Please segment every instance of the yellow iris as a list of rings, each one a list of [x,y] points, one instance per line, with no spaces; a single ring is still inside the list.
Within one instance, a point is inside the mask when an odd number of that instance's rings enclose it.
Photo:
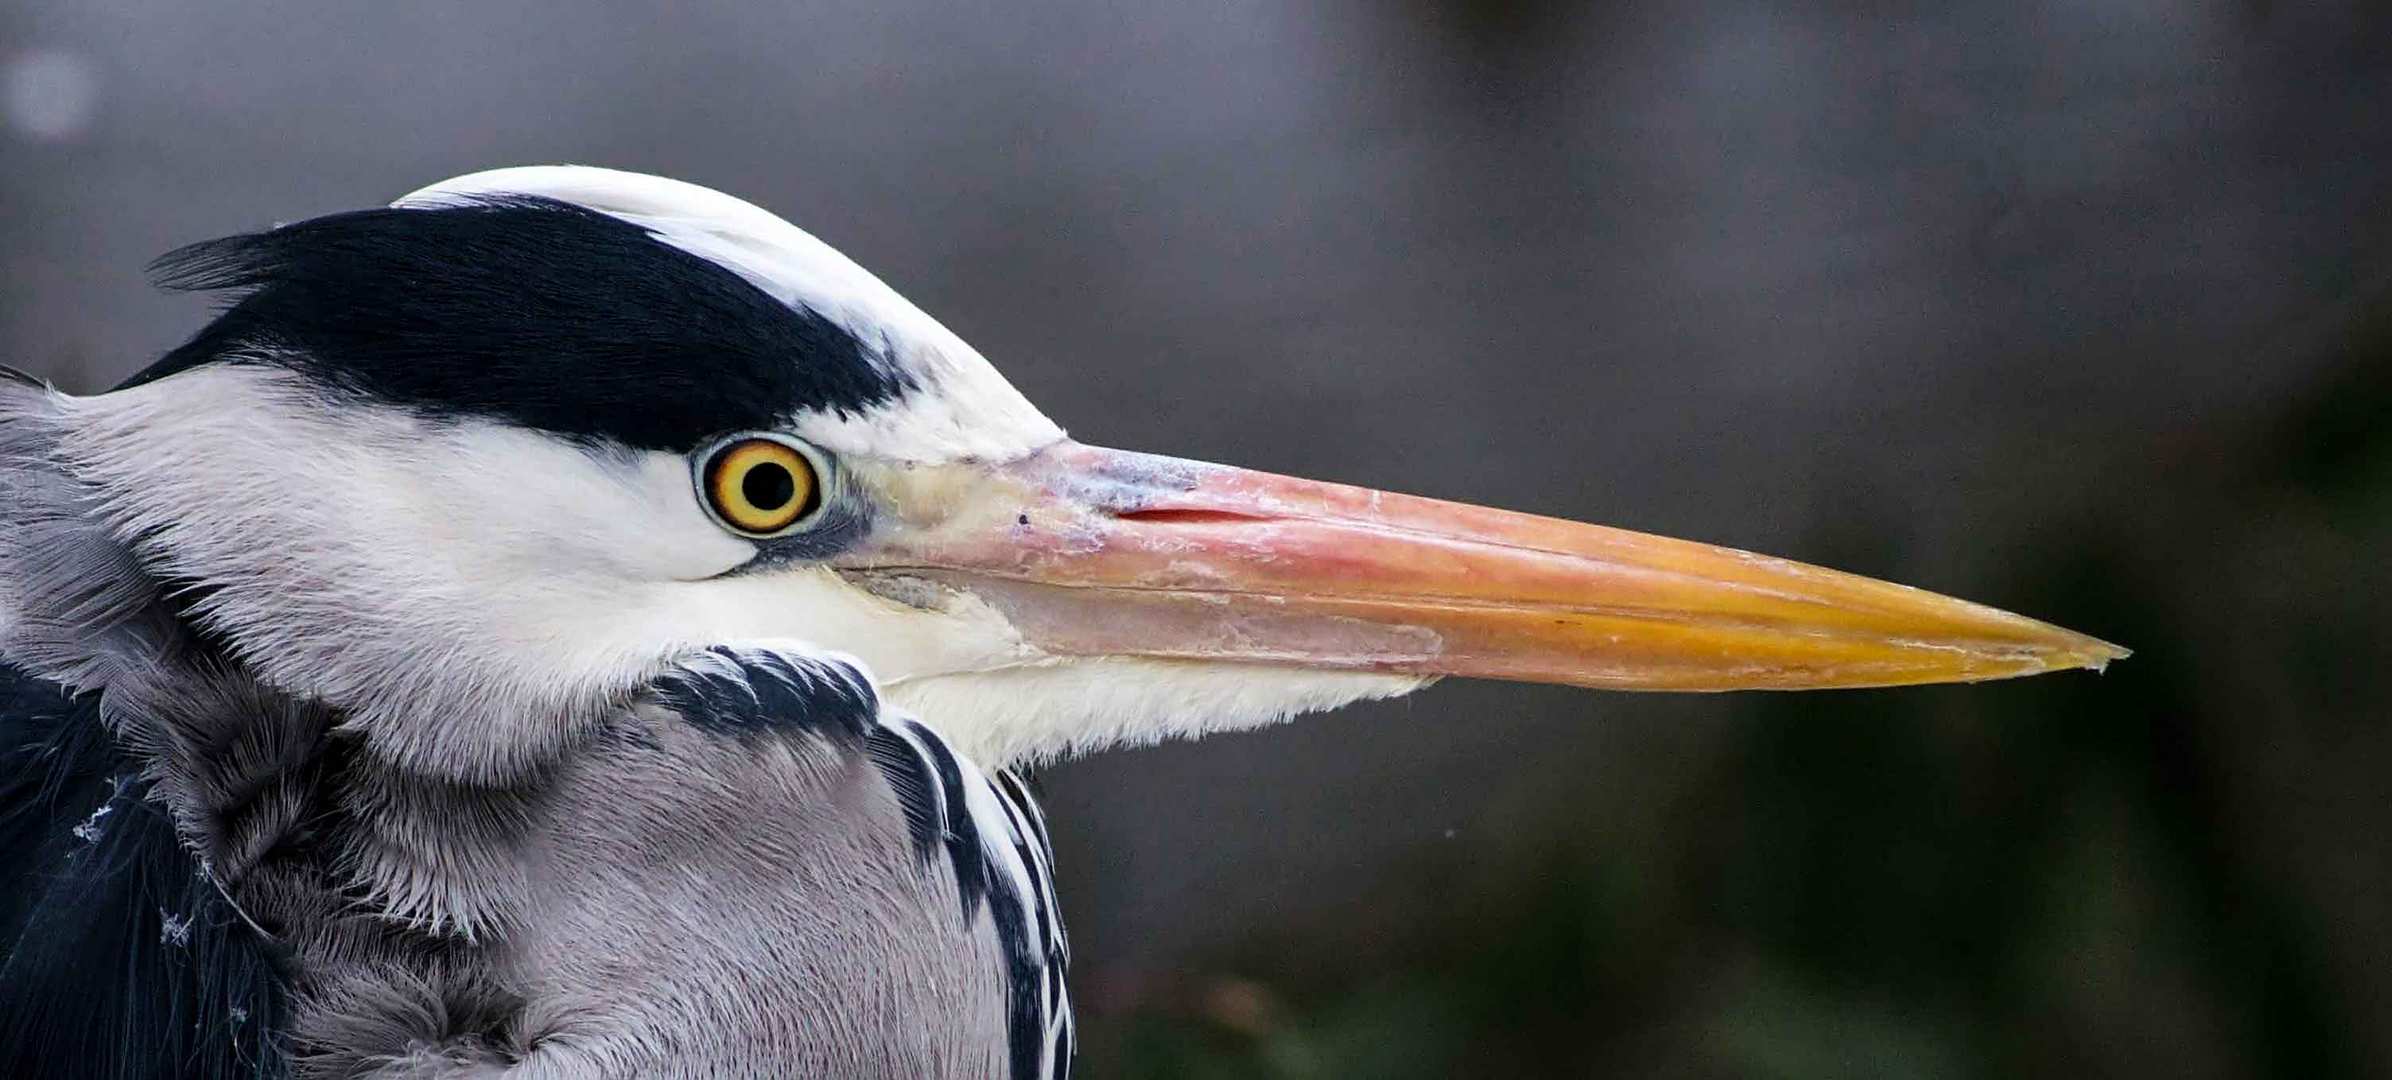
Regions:
[[[732,443],[718,450],[706,467],[705,491],[714,511],[725,524],[740,532],[765,536],[784,530],[812,512],[819,503],[818,478],[811,462],[800,452],[775,440],[752,438]]]

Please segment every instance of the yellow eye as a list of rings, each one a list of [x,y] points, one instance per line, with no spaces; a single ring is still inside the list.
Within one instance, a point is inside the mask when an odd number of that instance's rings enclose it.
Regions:
[[[746,438],[727,443],[713,453],[702,472],[702,489],[714,513],[725,525],[738,532],[759,536],[779,533],[809,516],[820,506],[819,479],[815,467],[805,454],[781,442],[764,438]]]

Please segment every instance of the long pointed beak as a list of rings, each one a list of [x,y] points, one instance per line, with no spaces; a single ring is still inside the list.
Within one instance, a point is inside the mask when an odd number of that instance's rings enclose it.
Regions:
[[[870,551],[844,560],[841,571],[884,594],[901,596],[922,583],[968,591],[1001,611],[1033,647],[1053,655],[1158,657],[1522,680],[1634,690],[1810,689],[1986,680],[2105,665],[2128,651],[2043,622],[1911,588],[1747,552],[1598,526],[1064,442],[1012,465],[928,467],[891,481],[896,513]]]

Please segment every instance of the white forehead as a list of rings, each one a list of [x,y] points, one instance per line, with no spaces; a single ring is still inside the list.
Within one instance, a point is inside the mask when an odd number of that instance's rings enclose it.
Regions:
[[[1026,400],[976,350],[869,272],[817,238],[761,207],[703,186],[662,177],[586,166],[526,166],[472,173],[425,187],[394,202],[397,208],[434,208],[492,196],[534,196],[572,203],[643,226],[665,242],[730,269],[783,303],[818,313],[851,333],[914,383],[915,389],[889,403],[858,414],[817,413],[795,418],[792,427],[803,437],[834,451],[921,461],[1013,459],[1060,439],[1064,432]]]

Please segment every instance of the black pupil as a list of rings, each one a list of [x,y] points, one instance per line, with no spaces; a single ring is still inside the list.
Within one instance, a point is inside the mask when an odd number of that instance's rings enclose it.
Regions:
[[[781,464],[768,462],[758,464],[746,471],[740,480],[741,495],[750,505],[759,510],[774,511],[786,507],[796,496],[796,481],[788,468]]]

